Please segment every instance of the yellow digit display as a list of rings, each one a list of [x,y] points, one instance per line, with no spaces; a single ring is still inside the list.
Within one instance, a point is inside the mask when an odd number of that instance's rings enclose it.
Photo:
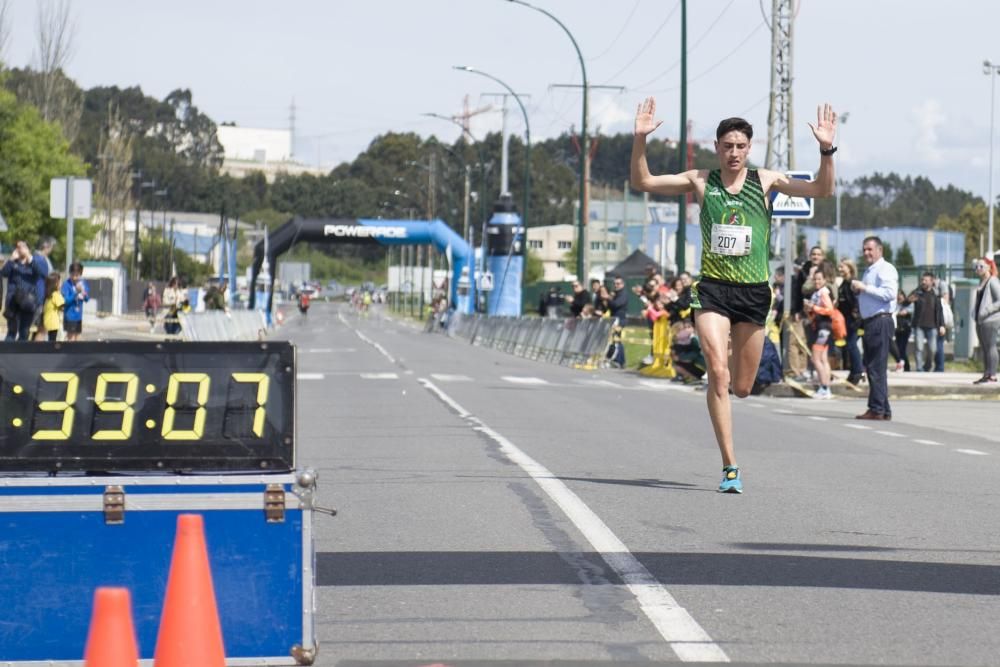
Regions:
[[[269,388],[269,376],[263,373],[232,373],[232,377],[236,382],[245,383],[256,383],[258,386],[257,390],[256,401],[258,406],[254,413],[254,418],[252,430],[257,437],[263,437],[263,432],[266,415],[266,406]]]
[[[71,434],[75,409],[72,407],[76,400],[78,391],[79,379],[75,373],[61,372],[44,372],[40,374],[43,381],[53,383],[66,383],[66,391],[64,400],[38,402],[38,412],[62,412],[61,428],[57,429],[41,429],[32,434],[32,440],[68,440]]]
[[[97,379],[95,394],[95,406],[97,410],[104,412],[122,412],[121,430],[114,430],[108,429],[95,432],[92,437],[95,440],[110,440],[117,441],[126,440],[131,436],[135,412],[134,407],[138,391],[138,376],[132,373],[101,373]],[[107,390],[110,383],[126,384],[125,401],[107,401]]]
[[[208,399],[210,386],[210,377],[205,373],[172,373],[169,378],[166,397],[167,407],[164,414],[161,433],[162,437],[167,440],[196,440],[201,438],[203,434],[207,411],[205,407]],[[195,412],[194,422],[191,430],[175,430],[174,426],[176,411],[175,405],[178,399],[181,384],[194,384],[198,385],[197,394],[197,401],[198,407]]]

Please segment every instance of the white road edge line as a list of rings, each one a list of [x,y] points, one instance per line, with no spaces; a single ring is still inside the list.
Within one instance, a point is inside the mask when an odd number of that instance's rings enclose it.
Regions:
[[[969,455],[986,456],[990,455],[986,452],[972,449],[956,449],[953,451],[965,454]]]
[[[618,575],[636,598],[642,610],[682,662],[729,662],[729,658],[707,633],[638,560],[598,516],[573,492],[549,471],[500,434],[467,411],[427,379],[419,377],[418,381],[470,423],[473,429],[486,435],[499,445],[503,454],[533,478],[550,499],[555,502],[605,561]]]
[[[350,326],[342,312],[337,315],[344,325],[350,329],[363,341],[377,350],[392,364],[396,365],[396,360],[385,348],[375,341],[365,335],[357,329]]]
[[[321,380],[325,378],[324,374],[320,373],[297,373],[296,380]]]

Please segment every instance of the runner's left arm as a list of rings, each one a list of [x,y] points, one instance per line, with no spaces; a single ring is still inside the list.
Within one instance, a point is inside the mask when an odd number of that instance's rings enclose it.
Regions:
[[[770,182],[770,189],[790,196],[822,198],[832,196],[835,188],[835,172],[833,155],[820,155],[820,166],[814,181],[790,178],[784,173],[767,170],[761,170]],[[833,148],[836,134],[837,116],[829,103],[817,108],[817,125],[809,124],[822,152]]]

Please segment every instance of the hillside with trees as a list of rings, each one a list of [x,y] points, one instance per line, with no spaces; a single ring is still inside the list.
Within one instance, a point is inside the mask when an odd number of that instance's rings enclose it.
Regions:
[[[322,175],[280,175],[270,184],[260,172],[239,180],[219,173],[224,151],[217,138],[217,122],[197,107],[192,90],[176,89],[160,100],[145,94],[140,87],[99,86],[84,90],[64,74],[71,37],[62,15],[45,16],[50,38],[35,67],[0,70],[0,141],[5,155],[0,164],[0,199],[11,231],[7,238],[57,234],[62,227],[47,216],[48,178],[69,174],[93,178],[98,215],[78,231],[80,246],[101,224],[111,224],[112,214],[130,211],[136,207],[209,212],[276,227],[292,216],[348,218],[440,218],[464,235],[466,214],[465,181],[468,176],[472,196],[467,215],[474,239],[500,193],[500,134],[492,132],[474,144],[462,138],[450,144],[411,133],[390,132],[375,137],[360,155]],[[937,187],[927,179],[875,172],[842,185],[841,220],[844,229],[876,229],[901,226],[950,229],[967,232],[969,252],[977,250],[980,230],[986,225],[986,207],[981,198],[951,186]],[[579,143],[574,135],[567,133],[532,145],[529,226],[573,223],[578,189]],[[632,134],[595,135],[591,176],[593,188],[621,192],[628,178]],[[655,173],[677,172],[681,165],[678,145],[660,140],[648,143],[648,162]],[[516,205],[522,204],[525,145],[519,136],[509,140],[509,181]],[[311,250],[350,262],[376,263],[385,256],[381,248],[316,247]],[[833,227],[836,219],[834,198],[817,201],[814,225]],[[718,162],[713,152],[694,144],[691,168],[713,168]]]

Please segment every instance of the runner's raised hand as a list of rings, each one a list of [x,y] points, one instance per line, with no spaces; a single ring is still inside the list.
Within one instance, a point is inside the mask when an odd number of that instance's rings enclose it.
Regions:
[[[663,120],[657,121],[655,118],[655,113],[656,105],[653,97],[648,97],[643,102],[638,105],[635,121],[635,135],[647,135],[653,132],[662,124]]]
[[[830,104],[825,104],[817,108],[817,125],[809,124],[810,128],[822,148],[826,148],[832,146],[836,135],[837,117]]]

